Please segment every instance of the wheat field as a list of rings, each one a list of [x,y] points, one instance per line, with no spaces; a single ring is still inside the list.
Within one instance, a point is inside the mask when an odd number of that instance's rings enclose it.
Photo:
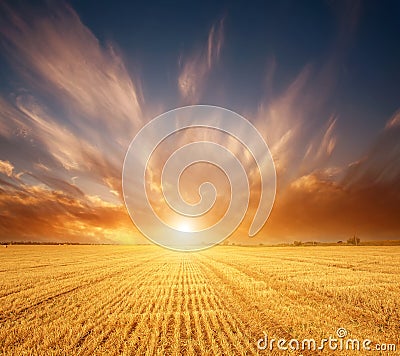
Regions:
[[[0,346],[0,353],[4,355],[241,355],[262,354],[352,354],[356,351],[307,350],[288,352],[275,349],[260,350],[256,343],[267,334],[269,339],[298,339],[313,338],[317,340],[336,335],[337,328],[345,328],[351,338],[370,339],[372,344],[381,343],[400,345],[399,327],[400,247],[333,246],[329,247],[253,247],[221,246],[199,252],[183,253],[171,251],[154,246],[11,246],[0,250]],[[371,354],[397,354],[397,351],[385,352],[375,351]]]

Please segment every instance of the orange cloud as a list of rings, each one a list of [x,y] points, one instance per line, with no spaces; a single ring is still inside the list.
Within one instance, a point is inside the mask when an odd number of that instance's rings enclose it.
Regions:
[[[400,228],[400,222],[398,218],[398,206],[400,206],[400,195],[398,189],[399,180],[396,184],[390,183],[375,185],[369,188],[363,188],[358,190],[345,188],[342,184],[333,181],[323,174],[316,173],[300,177],[287,187],[277,198],[269,219],[263,230],[252,241],[241,233],[232,238],[243,243],[265,243],[290,242],[294,240],[311,241],[333,241],[344,240],[356,234],[363,240],[398,239]]]
[[[116,205],[103,201],[100,197],[84,196],[77,198],[59,190],[51,190],[42,186],[22,186],[17,189],[3,186],[0,190],[0,216],[2,223],[0,227],[0,240],[5,241],[15,240],[32,241],[65,241],[91,243],[105,242],[112,243],[133,243],[142,241],[132,228],[132,224],[123,205]]]
[[[388,238],[395,239],[399,238],[400,224],[399,216],[400,198],[400,126],[392,123],[396,113],[388,122],[386,126],[360,160],[343,169],[330,168],[313,172],[299,177],[290,183],[278,196],[270,218],[261,237],[265,242],[270,239],[283,240],[292,240],[301,237],[305,240],[315,239],[319,240],[346,239],[356,233],[363,239],[381,239]],[[338,179],[339,172],[344,178]]]
[[[4,161],[0,160],[0,173],[2,173],[10,177],[13,175],[14,166],[8,161]]]

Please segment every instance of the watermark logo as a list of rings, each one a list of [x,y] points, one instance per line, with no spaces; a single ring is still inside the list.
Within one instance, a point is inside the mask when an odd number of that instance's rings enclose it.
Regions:
[[[336,333],[339,338],[344,338],[346,337],[348,333],[346,329],[341,327],[337,329]]]
[[[258,350],[266,350],[270,351],[274,350],[289,351],[320,351],[324,350],[341,351],[345,350],[346,351],[350,350],[357,351],[396,351],[396,344],[392,343],[373,343],[373,341],[367,338],[365,339],[352,338],[348,337],[348,332],[345,328],[339,327],[336,332],[336,336],[331,336],[318,340],[311,338],[301,339],[303,340],[293,339],[288,340],[283,338],[277,339],[273,338],[269,339],[267,333],[264,332],[264,337],[259,339],[257,342],[257,346]]]
[[[224,108],[205,105],[196,105],[179,108],[165,113],[157,117],[144,126],[132,140],[125,157],[122,180],[125,205],[134,224],[146,237],[156,244],[175,250],[201,250],[221,242],[236,230],[248,211],[250,194],[249,177],[243,162],[243,156],[256,163],[260,180],[259,188],[257,188],[258,206],[254,214],[248,235],[253,236],[260,230],[267,220],[274,202],[276,187],[276,172],[270,151],[262,136],[250,122],[238,114]],[[221,218],[211,226],[199,229],[193,228],[193,224],[184,223],[176,225],[164,221],[158,214],[159,206],[154,206],[146,188],[148,164],[154,152],[166,139],[173,150],[161,170],[161,188],[163,199],[161,203],[166,204],[171,211],[187,221],[201,217],[210,212],[216,202],[217,194],[215,186],[209,181],[202,182],[198,188],[199,199],[195,204],[186,202],[180,189],[180,177],[187,168],[197,163],[207,163],[221,170],[228,180],[230,187],[229,205]],[[192,130],[215,131],[215,135],[227,136],[226,145],[202,139],[181,146],[179,139],[173,141],[173,136],[189,129]]]

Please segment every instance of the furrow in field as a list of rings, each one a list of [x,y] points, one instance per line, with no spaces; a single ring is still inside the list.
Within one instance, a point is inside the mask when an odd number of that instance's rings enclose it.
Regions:
[[[163,264],[159,274],[148,276],[150,282],[148,288],[143,290],[140,300],[146,307],[142,313],[134,331],[130,338],[124,346],[123,352],[130,354],[145,354],[145,352],[156,352],[156,346],[160,338],[165,338],[169,341],[169,335],[162,335],[162,324],[169,321],[168,317],[170,314],[169,312],[173,306],[175,286],[176,286],[178,279],[177,266],[175,262],[168,264]],[[168,334],[171,331],[169,322],[165,330]]]
[[[65,284],[65,282],[69,280],[72,284],[76,280],[81,280],[84,275],[93,275],[93,268],[95,267],[97,273],[103,273],[104,270],[109,270],[111,262],[113,270],[118,266],[123,266],[127,263],[125,259],[116,258],[113,260],[108,262],[100,261],[91,261],[89,265],[84,268],[79,268],[75,265],[70,268],[58,268],[58,266],[52,266],[48,270],[32,273],[11,273],[3,274],[3,294],[0,294],[0,299],[7,297],[7,299],[2,299],[2,307],[6,306],[8,302],[13,302],[13,300],[24,300],[29,299],[25,296],[33,295],[37,296],[44,292],[51,293],[51,287],[54,287],[54,291],[58,288],[57,283]],[[147,255],[142,261],[138,261],[138,264],[150,262]]]
[[[288,341],[294,337],[287,328],[286,325],[282,325],[277,315],[274,315],[272,310],[265,310],[262,303],[259,299],[255,299],[247,290],[248,284],[243,283],[243,274],[239,272],[234,273],[225,259],[224,262],[215,261],[200,255],[198,260],[208,272],[208,275],[212,276],[218,280],[215,285],[219,290],[227,304],[229,306],[230,314],[240,316],[245,324],[247,324],[247,329],[254,344],[253,352],[256,352],[256,344],[257,340],[263,337],[263,332],[267,330],[270,338],[284,338]],[[308,355],[307,351],[303,351],[302,355]],[[229,275],[228,271],[233,272]],[[313,355],[318,354],[314,351]]]
[[[284,279],[277,280],[273,275],[266,278],[269,274],[268,268],[264,266],[264,271],[258,271],[246,264],[241,263],[235,262],[224,262],[224,265],[229,265],[232,271],[235,270],[247,276],[247,284],[255,286],[264,286],[264,289],[274,290],[277,297],[296,315],[296,309],[298,309],[297,315],[303,315],[305,320],[312,320],[316,312],[320,317],[319,322],[321,327],[327,334],[334,332],[337,328],[346,326],[352,330],[352,336],[362,337],[362,335],[357,329],[365,330],[366,325],[352,325],[352,320],[379,320],[382,311],[378,309],[375,312],[368,306],[371,293],[365,293],[365,303],[357,305],[350,303],[345,303],[337,296],[327,295],[327,293],[316,285],[308,285],[305,278],[302,278],[300,283]],[[398,320],[397,308],[393,308],[394,318],[391,322],[391,328],[395,328],[395,320]],[[262,293],[262,288],[257,288],[255,295]],[[297,267],[299,273],[302,269],[300,263]],[[217,260],[213,257],[213,261],[218,264]],[[356,277],[352,277],[354,281]],[[342,310],[346,310],[345,314]]]
[[[119,345],[113,342],[113,339],[121,340],[121,336],[126,328],[124,324],[124,316],[131,320],[132,316],[138,319],[144,306],[140,304],[140,294],[143,289],[149,288],[150,282],[147,277],[150,274],[158,273],[159,268],[159,264],[155,263],[142,266],[134,275],[131,272],[121,276],[113,282],[116,288],[121,288],[109,293],[107,303],[100,308],[96,306],[96,313],[91,318],[96,321],[91,328],[91,339],[87,338],[87,343],[73,346],[72,352],[79,351],[79,347],[83,350],[83,354],[90,355],[103,352],[108,349],[117,352]],[[130,311],[136,312],[131,314]],[[110,289],[111,285],[107,287]]]
[[[43,310],[35,312],[35,318],[32,322],[41,322],[42,325],[46,323],[46,319],[49,319],[49,327],[53,324],[57,324],[57,319],[67,319],[72,317],[71,321],[73,321],[71,326],[75,325],[79,327],[77,331],[77,335],[87,333],[85,325],[87,324],[85,320],[99,320],[107,314],[103,310],[112,309],[118,298],[114,298],[112,293],[104,295],[103,290],[107,290],[110,284],[113,284],[113,279],[118,281],[124,274],[127,276],[131,275],[131,270],[127,270],[121,276],[121,271],[109,275],[109,279],[96,280],[97,283],[86,285],[87,289],[86,291],[80,291],[72,297],[68,297],[73,301],[77,299],[85,302],[85,298],[79,297],[78,294],[87,295],[86,301],[88,305],[85,307],[84,302],[81,306],[81,310],[87,311],[82,315],[78,315],[74,316],[70,314],[76,314],[77,310],[73,303],[67,297],[54,303],[47,303],[43,304]],[[78,336],[78,346],[91,334],[89,333],[84,337]],[[122,294],[131,287],[128,285],[124,285],[125,291],[122,291]],[[94,298],[96,304],[91,303],[90,298]],[[117,287],[121,287],[120,283],[116,283]],[[103,300],[105,295],[107,297],[105,301]],[[80,324],[79,321],[80,316],[82,317]],[[106,288],[101,288],[102,284]],[[147,273],[143,274],[144,278]],[[93,315],[96,311],[97,315]],[[40,314],[44,314],[41,318]]]
[[[2,303],[2,311],[0,315],[0,322],[3,322],[7,320],[15,320],[24,316],[27,312],[31,312],[40,305],[51,302],[56,299],[80,289],[85,288],[95,283],[101,282],[118,275],[121,271],[114,263],[112,269],[103,267],[101,268],[91,269],[92,274],[87,274],[87,270],[83,278],[81,274],[74,273],[74,275],[71,279],[65,280],[60,280],[58,284],[51,280],[51,283],[47,282],[50,288],[50,290],[38,287],[36,288],[42,292],[37,294],[34,290],[23,291],[25,292],[22,300],[20,296],[16,301],[24,303],[21,305],[15,305],[15,299],[3,300]],[[26,305],[26,301],[28,301],[29,305]]]
[[[207,293],[212,300],[214,305],[220,311],[219,316],[219,320],[222,324],[222,327],[226,334],[231,350],[235,350],[235,353],[240,354],[251,354],[254,347],[254,340],[248,335],[247,328],[237,314],[233,314],[229,313],[231,306],[226,303],[226,295],[220,293],[214,284],[218,279],[209,278],[205,280],[204,276],[211,276],[211,273],[198,261],[196,261],[196,268],[202,271],[203,282],[205,286],[205,293]]]

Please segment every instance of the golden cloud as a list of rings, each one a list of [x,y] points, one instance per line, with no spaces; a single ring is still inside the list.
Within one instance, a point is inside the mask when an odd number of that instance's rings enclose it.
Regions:
[[[132,224],[123,205],[118,205],[103,201],[100,197],[84,196],[79,199],[62,191],[52,190],[42,186],[23,186],[18,189],[11,188],[7,189],[3,186],[0,190],[0,215],[2,223],[0,227],[0,239],[4,241],[16,240],[33,241],[63,241],[93,243],[103,242],[114,243],[132,243],[140,241],[132,228]]]
[[[0,160],[0,173],[4,174],[9,177],[11,177],[13,174],[14,166],[8,161],[4,161]]]

